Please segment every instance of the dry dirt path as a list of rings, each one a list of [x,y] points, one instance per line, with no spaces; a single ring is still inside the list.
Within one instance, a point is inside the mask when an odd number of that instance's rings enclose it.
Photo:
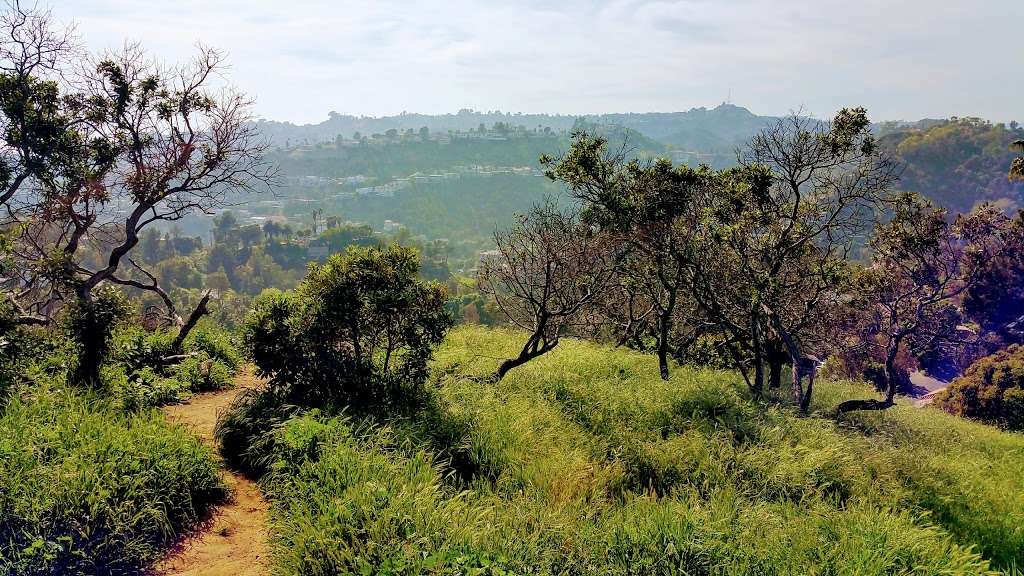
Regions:
[[[225,478],[232,492],[231,500],[216,510],[211,518],[155,568],[155,573],[162,576],[264,576],[269,574],[269,550],[266,531],[268,506],[256,484],[247,478],[229,470],[224,470]],[[242,389],[261,385],[259,381],[244,371],[236,379],[236,388],[212,393],[197,395],[187,404],[169,406],[164,409],[170,421],[180,423],[192,429],[205,442],[214,445],[213,431],[218,414],[225,409]]]

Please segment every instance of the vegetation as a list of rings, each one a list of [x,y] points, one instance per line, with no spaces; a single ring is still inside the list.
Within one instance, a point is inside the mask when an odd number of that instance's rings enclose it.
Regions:
[[[1014,430],[1024,430],[1024,346],[1012,345],[1006,349],[980,359],[969,367],[964,374],[936,396],[935,401],[936,405],[954,414],[996,424]]]
[[[93,394],[37,389],[30,399],[12,398],[0,413],[0,521],[0,574],[114,575],[137,572],[161,557],[167,546],[200,520],[209,508],[228,496],[210,450],[181,429],[167,424],[158,412],[147,410],[128,415],[109,400]]]
[[[1022,207],[1024,184],[1007,179],[1006,173],[1015,155],[1011,145],[1024,137],[1024,129],[1015,123],[1009,125],[995,124],[976,118],[953,118],[947,120],[890,132],[881,138],[882,145],[893,150],[906,167],[901,178],[901,189],[923,195],[935,204],[957,212],[968,212],[985,201],[1014,209]]]
[[[325,406],[384,414],[393,411],[404,411],[421,401],[421,392],[434,346],[441,342],[452,321],[444,306],[446,292],[439,284],[424,282],[417,277],[417,255],[413,249],[394,246],[386,248],[350,248],[346,254],[332,256],[324,266],[312,266],[306,280],[293,292],[268,291],[258,296],[242,330],[243,347],[256,368],[257,374],[268,379],[267,389],[242,393],[227,413],[219,418],[215,432],[222,453],[232,465],[254,472],[264,472],[268,464],[265,449],[275,443],[270,434],[292,416],[309,407]]]
[[[731,105],[679,114],[605,115],[593,119],[463,112],[451,117],[354,118],[337,115],[311,129],[253,121],[246,96],[210,87],[223,65],[219,52],[204,48],[184,67],[157,64],[135,45],[93,58],[43,10],[13,2],[0,15],[0,485],[0,574],[142,574],[228,494],[210,450],[155,409],[229,386],[248,361],[266,386],[240,391],[213,431],[225,463],[257,477],[270,501],[275,569],[279,574],[1017,574],[1024,562],[1024,436],[1024,390],[1024,211],[1019,212],[1024,146],[1020,128],[970,119],[873,126],[864,108],[844,108],[827,122],[796,114],[770,120]],[[912,370],[961,377],[934,398],[941,410],[908,406],[897,396]],[[250,191],[288,184],[285,198],[251,202]],[[874,380],[884,397],[864,400],[863,379]],[[782,391],[786,363],[792,384]]]
[[[845,259],[889,199],[897,173],[895,164],[876,147],[864,109],[844,109],[828,124],[793,116],[766,127],[741,153],[739,167],[718,171],[705,167],[674,166],[667,159],[648,164],[608,150],[606,141],[579,132],[571,149],[559,159],[543,158],[551,178],[565,182],[572,196],[581,202],[586,222],[612,239],[621,290],[610,290],[613,302],[599,309],[611,313],[605,323],[619,343],[631,343],[647,337],[655,340],[661,376],[668,380],[670,348],[678,354],[705,335],[719,335],[756,396],[764,390],[765,360],[776,350],[788,356],[793,368],[792,393],[803,411],[809,409],[815,366],[812,351],[827,352],[826,324],[822,323],[842,301]],[[576,274],[579,278],[600,277],[599,266]],[[622,294],[628,294],[628,306],[621,307]],[[754,378],[747,377],[747,367],[753,368]],[[771,372],[778,375],[778,361]]]
[[[291,401],[306,405],[317,405],[333,402],[358,405],[383,405],[398,399],[394,391],[404,386],[418,387],[425,379],[428,361],[433,347],[442,340],[452,321],[444,310],[445,290],[435,283],[426,283],[417,278],[418,260],[414,249],[392,246],[384,249],[352,248],[344,255],[334,255],[323,266],[312,266],[306,279],[294,292],[267,291],[257,299],[243,329],[243,346],[256,367],[258,375],[268,378],[271,392]]]
[[[765,409],[751,398],[738,374],[678,368],[666,383],[644,354],[571,340],[491,386],[478,380],[494,371],[494,360],[518,350],[519,333],[460,327],[438,351],[429,390],[432,408],[415,417],[373,421],[308,413],[275,430],[271,471],[264,483],[272,500],[277,569],[284,574],[327,574],[368,570],[410,574],[501,573],[833,573],[837,574],[926,573],[987,574],[991,563],[1006,570],[1022,561],[1022,439],[934,411],[899,407],[885,413],[862,413],[844,427],[825,417],[850,390],[843,385],[822,382],[808,418],[795,418],[787,407]]]
[[[249,100],[240,94],[213,94],[209,79],[221,69],[222,56],[204,48],[190,65],[172,69],[155,63],[134,45],[83,63],[71,32],[54,26],[47,12],[12,3],[2,15],[4,33],[0,38],[0,107],[2,111],[4,156],[0,165],[0,229],[11,231],[9,256],[15,264],[4,271],[3,283],[19,324],[48,325],[67,302],[75,305],[73,333],[80,349],[76,382],[94,387],[99,386],[99,369],[110,328],[107,306],[97,298],[105,284],[119,284],[154,293],[161,299],[168,322],[181,328],[181,341],[205,309],[206,299],[200,300],[188,323],[178,315],[175,304],[153,274],[132,261],[128,254],[139,244],[141,232],[157,223],[176,221],[193,212],[213,210],[225,202],[227,189],[252,191],[273,180],[274,171],[262,158],[263,147],[249,123]]]
[[[114,349],[101,371],[104,392],[121,401],[124,408],[130,411],[179,402],[196,393],[225,389],[232,386],[233,378],[241,366],[242,358],[228,334],[209,322],[202,322],[180,346],[175,344],[178,334],[169,330],[146,331],[135,326],[122,326],[114,334]]]
[[[609,238],[595,233],[574,214],[563,214],[552,201],[548,201],[520,218],[517,226],[510,230],[496,233],[497,257],[482,262],[479,278],[482,292],[494,297],[496,306],[512,324],[530,334],[518,355],[501,363],[493,379],[499,380],[510,370],[554,349],[561,337],[583,324],[594,306],[613,282],[616,264]]]
[[[877,227],[871,239],[872,264],[860,274],[858,298],[852,309],[867,317],[862,323],[871,334],[859,334],[863,341],[870,344],[880,339],[884,357],[882,379],[886,393],[883,401],[848,401],[839,406],[839,412],[855,409],[884,409],[893,404],[900,379],[896,371],[896,361],[904,341],[914,339],[913,345],[919,349],[934,348],[938,342],[958,341],[962,336],[956,325],[962,318],[954,304],[963,293],[973,288],[985,275],[985,267],[1015,247],[1006,237],[1019,226],[989,204],[950,223],[944,210],[934,208],[911,195],[903,195],[894,202],[894,213],[890,221]]]

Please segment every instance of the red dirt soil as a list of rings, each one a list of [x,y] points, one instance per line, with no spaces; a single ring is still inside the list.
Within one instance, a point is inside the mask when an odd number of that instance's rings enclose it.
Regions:
[[[225,479],[232,492],[231,500],[216,510],[211,517],[198,531],[187,538],[166,558],[155,567],[155,573],[162,576],[264,576],[270,573],[267,521],[268,505],[256,484],[240,474],[225,470]],[[196,396],[187,404],[168,406],[163,410],[170,421],[183,424],[208,444],[214,445],[213,430],[219,413],[225,410],[242,389],[261,386],[261,381],[244,371],[236,379],[236,388]]]

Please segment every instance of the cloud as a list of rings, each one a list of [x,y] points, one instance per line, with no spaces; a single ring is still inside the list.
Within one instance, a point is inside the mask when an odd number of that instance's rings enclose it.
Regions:
[[[727,97],[760,113],[782,113],[801,105],[823,116],[844,105],[867,105],[875,118],[916,118],[926,116],[977,115],[1008,121],[1018,112],[1024,77],[1018,73],[1023,53],[1013,45],[1024,11],[1020,0],[991,0],[973,3],[967,11],[961,2],[863,0],[857,3],[835,0],[629,0],[548,2],[537,0],[495,2],[486,0],[342,2],[323,0],[205,0],[59,0],[52,6],[59,19],[78,22],[80,33],[92,48],[116,47],[126,38],[140,41],[161,59],[185,59],[199,40],[229,53],[232,83],[258,98],[258,113],[273,120],[318,121],[329,111],[379,115],[406,111],[449,112],[464,107],[531,112],[669,111],[716,104]]]

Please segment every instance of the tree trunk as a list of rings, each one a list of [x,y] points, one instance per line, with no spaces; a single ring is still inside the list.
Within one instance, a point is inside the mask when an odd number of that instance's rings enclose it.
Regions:
[[[94,389],[101,388],[100,367],[106,354],[107,342],[106,327],[101,325],[96,313],[95,304],[90,291],[79,285],[76,290],[79,318],[73,336],[79,346],[77,363],[72,377],[75,383]]]
[[[886,396],[886,402],[892,404],[897,391],[898,383],[895,366],[895,362],[899,347],[899,339],[897,339],[888,346],[884,369],[884,373],[886,380],[887,389]]]
[[[659,341],[657,353],[661,380],[669,380],[670,376],[668,360],[668,351],[667,340],[663,336]]]
[[[551,342],[547,342],[542,336],[535,334],[530,337],[517,357],[504,360],[500,365],[498,369],[492,377],[492,382],[498,382],[511,370],[528,362],[533,359],[542,355],[553,349],[557,344],[557,339]]]
[[[179,331],[172,345],[171,351],[176,354],[180,353],[182,345],[189,334],[203,316],[209,313],[208,304],[212,292],[208,290],[197,305]]]
[[[782,360],[775,355],[772,355],[769,359],[769,389],[779,389],[781,386],[781,374],[783,366]]]
[[[760,396],[764,387],[764,378],[763,349],[759,323],[755,314],[750,326],[754,360],[754,379],[752,387],[752,393],[756,396]]]
[[[884,374],[886,381],[886,398],[881,401],[873,399],[865,400],[851,400],[840,403],[835,409],[836,417],[847,412],[861,410],[884,410],[894,406],[895,395],[897,390],[897,381],[895,367],[895,362],[902,336],[891,336],[886,352],[886,358],[884,366]]]
[[[669,333],[672,326],[672,316],[676,311],[676,291],[674,287],[669,293],[669,302],[662,314],[658,315],[657,324],[657,368],[661,375],[663,380],[669,380]]]
[[[815,376],[814,371],[807,375],[807,386],[800,404],[800,412],[806,415],[809,411],[809,407],[813,393],[813,388]]]
[[[493,378],[495,382],[499,381],[511,370],[528,362],[532,357],[525,354],[521,354],[515,358],[505,359],[500,365]]]
[[[802,372],[800,368],[801,358],[798,356],[793,359],[791,391],[793,397],[793,401],[802,407],[804,403],[804,392],[802,386]]]

